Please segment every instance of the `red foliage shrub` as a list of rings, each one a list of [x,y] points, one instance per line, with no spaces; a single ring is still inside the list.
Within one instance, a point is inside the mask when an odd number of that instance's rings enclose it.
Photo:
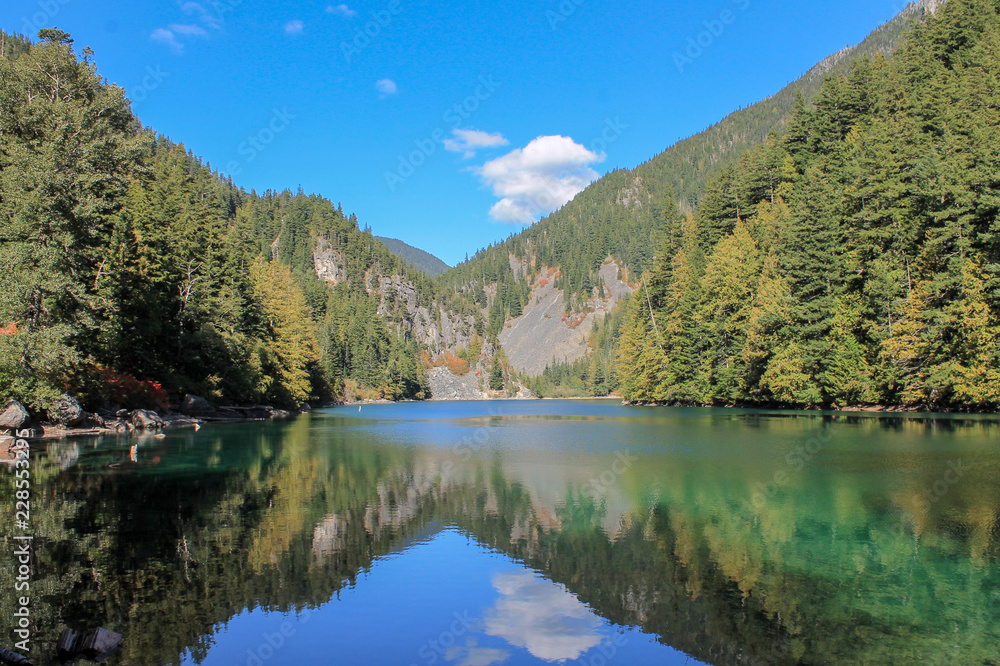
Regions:
[[[169,397],[167,392],[161,384],[146,380],[140,380],[127,373],[120,373],[110,368],[96,367],[96,371],[103,384],[103,397],[112,402],[120,404],[127,408],[167,408],[169,404]]]
[[[463,359],[457,357],[449,352],[444,355],[444,363],[451,372],[457,376],[463,376],[469,373],[470,369],[468,362]]]

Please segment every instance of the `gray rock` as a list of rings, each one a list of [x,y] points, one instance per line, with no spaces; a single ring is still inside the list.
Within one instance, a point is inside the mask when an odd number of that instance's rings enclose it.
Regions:
[[[210,416],[214,416],[217,412],[215,408],[210,405],[206,399],[195,395],[187,394],[183,399],[180,411],[184,414],[191,417]]]
[[[0,413],[0,429],[11,429],[15,430],[19,429],[30,420],[30,414],[22,404],[15,400],[9,400]]]
[[[299,410],[300,412],[305,413],[312,411],[312,407],[307,403],[303,403],[300,407]]]
[[[136,410],[131,413],[131,421],[136,429],[145,430],[155,430],[160,428],[164,425],[164,421],[155,411],[147,410]]]
[[[71,427],[77,425],[85,418],[85,414],[79,402],[74,398],[67,394],[63,394],[48,411],[49,417],[53,422],[66,427]]]
[[[432,400],[439,401],[453,401],[484,400],[486,396],[480,384],[477,376],[474,372],[470,372],[463,376],[458,377],[445,367],[438,367],[429,369],[427,376],[431,392]]]

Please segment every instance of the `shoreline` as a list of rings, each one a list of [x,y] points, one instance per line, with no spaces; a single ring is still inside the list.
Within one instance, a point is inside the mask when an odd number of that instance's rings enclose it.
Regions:
[[[656,408],[660,407],[679,408],[722,409],[736,410],[737,409],[785,412],[796,412],[838,414],[917,416],[918,415],[931,416],[935,415],[1000,416],[1000,410],[989,411],[970,408],[946,408],[921,405],[854,405],[821,407],[817,406],[799,406],[770,403],[737,403],[722,405],[680,402],[647,402],[622,400],[623,406]]]
[[[75,438],[107,436],[155,435],[167,430],[190,428],[197,430],[204,426],[218,424],[286,421],[311,412],[314,408],[288,410],[267,406],[225,407],[218,410],[228,415],[196,416],[173,413],[158,415],[162,423],[152,428],[137,427],[127,420],[110,421],[114,426],[94,424],[70,427],[51,424],[44,424],[20,429],[31,434],[27,437],[19,437],[31,441],[47,441]],[[1000,411],[983,411],[968,409],[935,409],[924,406],[894,405],[850,405],[842,407],[804,407],[768,404],[744,404],[712,405],[693,403],[653,403],[624,401],[620,396],[608,396],[594,397],[579,396],[575,397],[547,397],[519,400],[524,402],[537,401],[613,401],[627,407],[750,410],[838,415],[921,417],[950,416],[1000,417]],[[414,400],[392,401],[382,400],[342,401],[325,403],[315,408],[389,405],[411,403],[490,402],[495,400]],[[16,438],[16,432],[6,433],[0,429],[0,439],[7,437]]]
[[[162,431],[189,428],[197,430],[204,426],[216,424],[282,421],[292,419],[311,412],[313,408],[288,410],[267,406],[219,408],[215,415],[193,416],[175,412],[161,414],[153,411],[159,422],[151,427],[142,427],[134,424],[130,418],[120,419],[106,419],[94,414],[89,414],[83,425],[69,426],[42,423],[7,432],[0,430],[0,440],[8,438],[39,442],[75,438],[110,436],[165,436]],[[334,406],[338,403],[324,403],[320,408]],[[29,436],[17,436],[26,432]]]

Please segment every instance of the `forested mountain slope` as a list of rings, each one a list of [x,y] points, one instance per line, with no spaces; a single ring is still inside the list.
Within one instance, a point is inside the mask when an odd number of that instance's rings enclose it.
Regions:
[[[648,280],[648,298],[635,298],[621,338],[622,395],[636,401],[723,404],[742,402],[803,406],[906,405],[938,409],[995,409],[1000,402],[1000,95],[1000,3],[996,0],[950,0],[935,16],[915,28],[894,56],[856,64],[850,76],[827,80],[811,108],[799,103],[783,136],[750,151],[730,174],[742,193],[740,209],[703,202],[696,215],[667,230]]]
[[[385,280],[405,280],[426,294],[432,290],[426,277],[395,256],[328,200],[298,192],[245,192],[178,145],[142,127],[133,115],[122,89],[101,81],[86,49],[78,60],[67,33],[43,29],[38,45],[4,34],[0,74],[0,262],[6,274],[0,286],[0,393],[42,410],[67,389],[91,403],[161,402],[189,391],[216,401],[294,405],[311,398],[335,398],[349,392],[368,397],[425,398],[428,391],[417,343],[402,324],[402,310],[381,293]],[[332,275],[318,275],[316,257],[321,247],[335,267]]]

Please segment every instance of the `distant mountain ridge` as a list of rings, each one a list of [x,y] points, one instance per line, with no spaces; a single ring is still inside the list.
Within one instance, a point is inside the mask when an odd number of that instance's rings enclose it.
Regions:
[[[395,239],[377,236],[376,239],[388,248],[390,252],[432,278],[439,276],[451,268],[448,264],[437,257],[423,250],[413,247],[402,241]]]

